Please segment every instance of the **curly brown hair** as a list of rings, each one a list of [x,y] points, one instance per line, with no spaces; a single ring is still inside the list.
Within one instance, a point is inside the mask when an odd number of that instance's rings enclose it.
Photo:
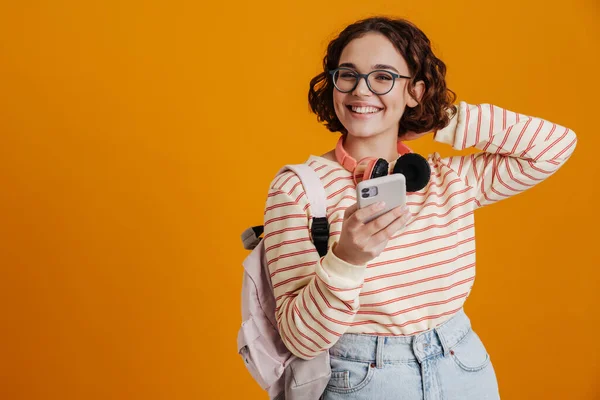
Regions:
[[[438,130],[448,125],[450,118],[457,112],[452,105],[456,99],[456,94],[447,88],[445,80],[446,65],[432,53],[430,41],[424,33],[412,23],[404,19],[394,19],[380,16],[360,20],[348,26],[328,45],[326,54],[323,60],[323,72],[311,79],[308,98],[311,111],[315,113],[319,122],[324,122],[328,130],[345,134],[347,130],[338,119],[334,109],[333,100],[334,85],[329,71],[337,68],[342,51],[349,42],[370,32],[378,32],[390,40],[406,61],[412,77],[408,84],[408,92],[415,99],[414,85],[417,81],[424,80],[425,90],[417,105],[413,108],[406,108],[400,121],[398,136],[408,131],[420,133]]]

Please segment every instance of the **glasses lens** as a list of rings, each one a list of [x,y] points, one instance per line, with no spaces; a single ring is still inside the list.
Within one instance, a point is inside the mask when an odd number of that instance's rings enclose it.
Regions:
[[[369,75],[368,81],[370,86],[374,93],[381,94],[389,92],[393,86],[394,82],[394,77],[390,73],[383,71],[375,71]]]
[[[336,87],[339,91],[344,92],[348,92],[352,90],[356,84],[357,78],[356,74],[352,70],[348,69],[342,69],[337,70],[333,76],[333,80]]]

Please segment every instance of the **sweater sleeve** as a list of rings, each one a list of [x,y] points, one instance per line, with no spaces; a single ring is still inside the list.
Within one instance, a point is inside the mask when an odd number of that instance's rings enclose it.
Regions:
[[[320,257],[310,237],[312,218],[307,198],[300,180],[293,172],[287,171],[273,181],[269,190],[264,217],[264,243],[267,263],[276,302],[276,318],[280,334],[287,348],[298,357],[309,360],[334,345],[342,334],[346,331],[359,308],[359,295],[362,287],[366,266],[349,264],[335,256],[332,250],[338,243],[334,242],[324,257]]]
[[[457,106],[457,112],[446,127],[436,132],[434,140],[451,145],[457,150],[473,147],[484,151],[473,155],[449,157],[440,161],[459,175],[467,186],[471,188],[474,207],[479,207],[493,203],[517,194],[544,180],[558,170],[572,154],[576,146],[577,138],[572,130],[545,120],[516,113],[490,104],[470,105],[461,101]]]

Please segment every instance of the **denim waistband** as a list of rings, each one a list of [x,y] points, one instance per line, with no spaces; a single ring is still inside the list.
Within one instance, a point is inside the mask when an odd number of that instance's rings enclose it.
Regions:
[[[420,363],[429,358],[435,357],[441,354],[447,355],[452,347],[458,343],[471,329],[471,322],[462,307],[454,316],[435,328],[410,336],[386,336],[346,333],[338,341],[329,351],[331,356],[360,361],[375,363],[379,368],[385,363],[399,363],[416,361]]]

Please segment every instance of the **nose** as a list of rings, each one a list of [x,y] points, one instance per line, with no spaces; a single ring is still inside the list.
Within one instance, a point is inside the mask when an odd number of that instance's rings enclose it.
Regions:
[[[368,88],[367,81],[367,77],[365,76],[359,76],[357,85],[353,91],[353,95],[360,96],[370,95],[371,93],[370,89]]]

